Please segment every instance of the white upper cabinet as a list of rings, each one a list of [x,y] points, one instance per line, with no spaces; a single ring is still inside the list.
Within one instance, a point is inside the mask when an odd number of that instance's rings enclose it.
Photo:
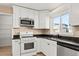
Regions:
[[[20,10],[21,14],[20,12],[21,15],[21,18],[27,18],[29,13],[28,10],[28,9],[21,7],[21,12]]]
[[[37,29],[49,29],[49,13],[45,11],[46,12],[42,11],[36,11],[34,14],[35,26],[34,28]]]
[[[13,6],[13,28],[19,28],[20,26],[20,18],[29,18],[33,20],[34,20],[34,28],[37,29],[49,29],[49,12],[47,11],[38,11],[29,9],[22,7],[17,6]]]
[[[34,11],[34,28],[37,29],[39,28],[39,22],[38,15],[38,11]]]
[[[13,28],[19,28],[20,26],[20,18],[21,14],[20,13],[21,7],[15,6],[13,6]]]
[[[39,14],[39,18],[38,16],[39,20],[38,18],[39,22],[39,29],[49,29],[49,13],[48,12],[40,11]]]
[[[20,10],[21,14],[21,18],[27,18],[34,19],[34,10],[32,10],[25,8],[21,8],[21,12]]]
[[[36,11],[25,8],[17,6],[13,6],[13,28],[19,28],[20,26],[20,18],[29,18],[33,20],[37,18],[36,15],[34,17],[35,12]],[[38,15],[37,14],[37,16],[38,16]]]
[[[71,8],[70,21],[71,25],[73,25],[74,26],[79,25],[79,4],[71,4]]]
[[[29,8],[28,13],[28,17],[33,20],[34,20],[34,15],[35,11],[34,10],[30,10]]]

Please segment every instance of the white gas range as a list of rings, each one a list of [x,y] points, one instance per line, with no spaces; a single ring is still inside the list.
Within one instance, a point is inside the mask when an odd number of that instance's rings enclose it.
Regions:
[[[36,50],[36,39],[37,38],[33,37],[33,33],[31,32],[20,32],[21,44],[21,55],[24,55],[22,56],[27,55],[33,55],[33,54]]]

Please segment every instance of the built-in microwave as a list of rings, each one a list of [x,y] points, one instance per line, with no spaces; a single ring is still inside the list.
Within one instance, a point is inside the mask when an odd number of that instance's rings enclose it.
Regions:
[[[29,26],[34,26],[34,20],[29,18],[21,18],[20,21],[20,26],[24,26],[22,27]]]

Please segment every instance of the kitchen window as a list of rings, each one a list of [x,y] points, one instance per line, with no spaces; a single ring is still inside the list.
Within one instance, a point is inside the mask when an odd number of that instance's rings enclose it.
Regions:
[[[59,17],[55,17],[54,20],[53,24],[53,28],[55,32],[60,32],[60,17],[58,16]]]
[[[60,33],[58,32],[66,33],[70,33],[71,31],[71,27],[69,21],[69,13],[65,13],[65,14],[55,17],[54,16],[53,26],[54,32]]]

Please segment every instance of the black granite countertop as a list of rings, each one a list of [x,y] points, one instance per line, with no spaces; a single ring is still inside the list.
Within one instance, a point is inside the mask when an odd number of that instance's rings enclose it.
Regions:
[[[43,35],[34,35],[35,37],[40,38],[44,38],[50,40],[61,42],[62,42],[75,45],[79,45],[79,38],[77,37],[78,38],[74,37],[70,37],[57,35],[47,35],[41,34]]]
[[[47,38],[45,37],[50,38],[54,37],[52,38],[58,38],[58,35],[54,35],[48,34],[35,34],[32,36],[38,37]]]
[[[56,35],[46,34],[37,34],[33,35],[36,37],[47,38],[54,38],[64,40],[74,42],[79,43],[79,37],[75,37],[67,36]]]
[[[56,39],[54,38],[59,39],[71,42],[79,43],[79,37],[75,37],[65,36],[58,35],[46,34],[35,34],[32,36],[40,38],[45,38],[51,40],[49,39],[53,38]],[[20,35],[13,35],[13,39],[20,39]]]
[[[35,37],[40,38],[45,38],[52,41],[56,41],[58,45],[60,45],[64,47],[69,48],[73,50],[79,51],[79,37],[73,37],[67,36],[55,35],[50,35],[46,34],[48,35],[44,34],[38,34],[40,35],[36,34],[38,35],[34,35]]]
[[[13,35],[13,40],[20,39],[20,35]]]

